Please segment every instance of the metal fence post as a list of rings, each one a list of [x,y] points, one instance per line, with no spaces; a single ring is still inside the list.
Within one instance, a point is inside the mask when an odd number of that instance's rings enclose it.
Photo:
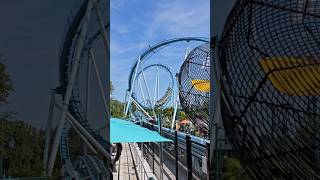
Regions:
[[[160,167],[160,180],[163,180],[163,172],[164,174],[163,169],[163,143],[161,142],[159,142],[159,154],[158,152],[160,161],[159,165]],[[160,115],[159,114],[157,118],[158,122],[158,126],[159,134],[162,135],[162,119]]]
[[[175,144],[175,162],[176,174],[175,177],[176,175],[176,180],[178,180],[178,144],[177,131],[175,131],[175,142],[174,140]]]
[[[210,156],[209,158],[210,154],[210,143],[206,143],[206,158],[207,172],[207,180],[210,180]]]
[[[154,161],[155,163],[154,156],[155,158],[154,149],[154,144],[152,141],[152,166],[153,174],[155,174],[154,167]]]
[[[187,161],[187,176],[188,180],[192,180],[192,159],[191,144],[191,138],[188,134],[186,137],[186,145]]]

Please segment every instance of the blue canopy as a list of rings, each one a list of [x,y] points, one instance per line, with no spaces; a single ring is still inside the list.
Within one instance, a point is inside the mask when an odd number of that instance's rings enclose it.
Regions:
[[[132,122],[116,118],[111,118],[110,121],[110,142],[113,143],[121,143],[142,142],[168,142],[172,141],[172,140],[162,137],[158,132],[149,130],[149,129],[140,126],[135,124]]]

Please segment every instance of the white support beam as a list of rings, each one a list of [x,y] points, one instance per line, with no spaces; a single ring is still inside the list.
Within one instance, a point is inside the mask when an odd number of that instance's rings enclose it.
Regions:
[[[147,116],[148,116],[148,118],[152,119],[152,118],[149,114],[149,113],[145,111],[143,107],[140,106],[138,102],[137,103],[135,99],[131,97],[132,99],[132,101],[137,107],[139,109]]]
[[[142,95],[145,107],[146,106],[146,102],[147,104],[146,100],[142,86],[140,79],[139,77],[138,79],[139,85]]]
[[[47,172],[46,172],[48,160],[50,144],[51,135],[52,127],[53,114],[55,101],[56,90],[51,90],[50,103],[49,109],[48,118],[46,126],[45,135],[45,143],[43,159],[43,163],[44,175],[47,175]]]
[[[141,57],[139,57],[137,63],[136,67],[135,68],[132,81],[131,88],[129,91],[128,98],[126,99],[128,99],[125,111],[125,116],[127,115],[130,107],[131,99],[133,91],[133,89],[135,82],[138,71],[138,69],[140,65]]]
[[[94,54],[92,50],[90,50],[90,59],[91,59],[94,66],[96,78],[97,78],[97,82],[99,87],[100,95],[103,102],[104,107],[107,117],[110,117],[110,113],[106,99],[105,93],[104,90],[101,79],[99,71],[95,58]]]
[[[90,0],[93,1],[95,12],[97,17],[98,23],[100,29],[101,35],[102,33],[103,43],[105,48],[106,62],[106,69],[105,67],[106,72],[105,76],[106,76],[108,87],[108,93],[106,97],[104,97],[104,99],[106,102],[106,106],[107,106],[106,110],[109,112],[110,98],[110,53],[110,40],[106,30],[108,30],[100,11],[98,0]],[[110,133],[110,128],[109,130],[110,124],[110,114],[111,113],[107,113],[106,122],[106,136],[109,141]],[[107,16],[110,16],[110,13],[109,4],[108,7],[105,7],[108,13]],[[108,20],[109,26],[110,28],[110,21],[108,18]],[[108,151],[110,151],[110,149],[111,148],[107,147]],[[110,3],[108,0],[107,3]]]
[[[155,78],[155,81],[154,94],[152,106],[155,107],[157,99],[157,93],[158,95],[157,91],[158,93],[157,87],[158,89],[158,76],[157,78],[158,74],[158,72]],[[158,68],[157,69],[158,71]]]
[[[141,65],[141,71],[142,75],[144,82],[143,80],[146,89],[147,91],[148,98],[150,102],[148,103],[152,103],[151,100],[152,100],[151,97],[150,93],[149,86],[146,79],[143,68],[142,67]],[[153,105],[151,104],[150,104],[151,106]]]
[[[51,176],[52,174],[53,168],[56,158],[60,141],[62,131],[66,117],[66,112],[67,112],[71,96],[74,82],[79,68],[80,60],[82,51],[86,37],[88,26],[88,22],[90,18],[92,6],[91,0],[90,2],[89,0],[84,18],[84,21],[80,32],[75,54],[72,60],[73,60],[70,78],[67,85],[65,94],[63,102],[62,112],[60,118],[55,136],[53,142],[52,149],[49,160],[48,169],[48,175]]]
[[[86,118],[85,116],[86,121],[89,121],[89,115],[90,99],[90,92],[91,82],[90,84],[91,80],[91,62],[88,58],[87,63],[87,74],[86,91],[86,107],[85,114]],[[86,156],[87,152],[87,147],[86,143],[84,144],[83,145],[83,152]]]
[[[92,152],[96,153],[94,154],[98,154],[98,152],[96,150],[89,141],[78,129],[74,124],[70,123],[69,117],[68,119],[67,119],[72,127],[73,127],[76,132],[84,142],[86,146],[90,148]]]
[[[85,138],[89,146],[93,146],[107,158],[111,158],[110,154],[106,150],[89,132],[71,115],[67,110],[66,115],[66,119],[71,125],[77,131]],[[63,110],[63,106],[56,104],[57,107],[61,110]]]
[[[109,52],[110,47],[109,42],[109,38],[106,31],[106,26],[103,20],[101,13],[99,9],[99,5],[97,0],[90,0],[93,1],[95,12],[97,17],[98,23],[100,29],[101,35],[102,33],[103,41],[104,45],[106,54],[107,56],[108,57],[109,57]],[[109,64],[109,58],[108,58],[107,58],[107,64]]]
[[[171,129],[175,129],[177,128],[173,128],[177,126],[175,126],[176,120],[176,116],[178,107],[179,99],[179,98],[178,95],[174,105],[174,110],[173,114],[172,119]]]
[[[73,66],[72,66],[70,78],[67,85],[65,94],[63,102],[62,112],[60,118],[55,136],[53,143],[52,149],[49,160],[48,169],[48,175],[51,176],[56,158],[57,153],[61,137],[62,131],[65,121],[66,117],[66,113],[68,108],[72,92],[73,87],[77,73],[79,68],[80,60],[85,41],[88,27],[88,22],[90,18],[91,13],[92,5],[91,1],[88,1],[88,3],[84,18],[84,21],[79,35],[78,42],[76,49],[75,55],[73,59]]]

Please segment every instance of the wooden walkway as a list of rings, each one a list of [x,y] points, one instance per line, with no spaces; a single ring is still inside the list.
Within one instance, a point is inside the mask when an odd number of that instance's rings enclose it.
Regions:
[[[122,143],[123,148],[122,151],[119,161],[118,160],[115,166],[116,166],[116,170],[113,174],[113,179],[116,180],[146,180],[150,177],[152,177],[156,179],[152,172],[152,171],[149,166],[149,165],[143,157],[141,152],[137,144],[135,143]]]

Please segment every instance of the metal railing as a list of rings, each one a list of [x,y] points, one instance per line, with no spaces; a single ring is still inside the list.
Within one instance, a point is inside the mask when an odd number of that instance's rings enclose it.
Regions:
[[[44,176],[42,177],[0,177],[0,180],[48,180],[48,177]]]
[[[139,178],[141,180],[146,180],[153,176],[153,172],[150,170],[148,171],[147,163],[142,153],[139,149],[138,145],[135,143],[131,144],[129,144],[129,148],[131,153],[131,155],[134,161],[135,166],[136,170],[135,168],[137,174],[136,174]]]
[[[209,145],[210,141],[200,138],[179,132],[165,128],[163,128],[162,132],[162,136],[163,136],[174,141],[170,142],[166,142],[162,144],[163,160],[164,166],[163,171],[163,175],[171,179],[173,178],[178,179],[206,179],[208,174],[207,172],[208,160]],[[142,149],[143,153],[147,160],[150,165],[153,172],[157,178],[160,178],[160,168],[159,147],[159,143],[143,143]],[[157,130],[157,127],[154,125],[144,123],[143,126],[149,129],[153,130]]]

